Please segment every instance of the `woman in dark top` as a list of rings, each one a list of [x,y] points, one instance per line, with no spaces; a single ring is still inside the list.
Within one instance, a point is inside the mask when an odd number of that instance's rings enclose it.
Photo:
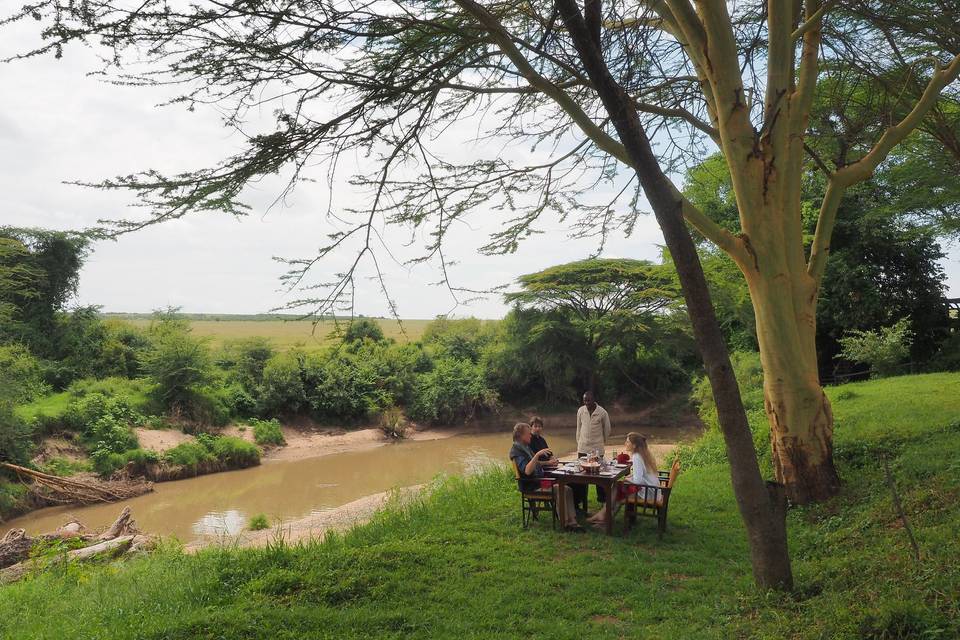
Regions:
[[[546,461],[553,455],[549,449],[542,449],[535,453],[531,448],[532,433],[529,423],[517,423],[513,430],[513,444],[509,453],[509,457],[516,466],[520,477],[519,488],[522,492],[535,491],[539,490],[539,479],[543,477],[543,467]],[[562,523],[567,531],[583,531],[582,527],[577,523],[572,490],[567,486],[562,499],[558,494],[558,487],[555,483],[552,487],[555,500],[566,499],[566,522]]]
[[[530,419],[529,423],[531,432],[531,437],[530,448],[535,453],[550,448],[542,434],[543,428],[543,421],[539,416],[535,416]],[[551,464],[555,465],[557,461],[555,457],[551,455],[550,459],[543,463],[548,466]]]

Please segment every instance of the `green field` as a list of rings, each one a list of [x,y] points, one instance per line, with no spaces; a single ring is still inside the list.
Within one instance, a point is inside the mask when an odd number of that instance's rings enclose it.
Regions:
[[[728,466],[711,464],[685,469],[672,495],[668,535],[658,542],[652,522],[644,521],[629,536],[575,535],[551,531],[549,523],[520,528],[515,482],[502,468],[470,478],[440,480],[431,496],[408,506],[393,506],[368,524],[320,543],[253,550],[211,549],[189,556],[170,546],[153,555],[111,565],[59,567],[0,590],[0,636],[14,638],[186,639],[191,638],[515,638],[600,639],[643,638],[871,639],[960,638],[960,418],[960,374],[933,374],[846,385],[828,390],[835,407],[837,461],[844,484],[842,495],[821,505],[790,510],[788,530],[797,590],[789,595],[757,593],[752,583],[744,533],[731,492]],[[880,460],[887,457],[923,555],[915,562],[884,478]]]
[[[309,320],[302,320],[297,316],[257,315],[229,315],[183,314],[189,321],[195,335],[209,338],[212,346],[219,347],[229,340],[256,337],[266,337],[281,351],[301,344],[307,348],[319,347],[329,343],[336,326],[333,320],[324,320],[315,324]],[[421,320],[415,319],[398,321],[394,319],[376,318],[376,322],[380,325],[386,337],[402,342],[418,340],[431,320]],[[149,327],[151,320],[149,314],[104,314],[105,318],[121,319],[141,328]],[[342,326],[350,320],[338,320]]]

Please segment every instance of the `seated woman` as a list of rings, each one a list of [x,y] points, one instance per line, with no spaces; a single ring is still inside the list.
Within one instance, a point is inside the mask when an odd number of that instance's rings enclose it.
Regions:
[[[631,484],[638,485],[648,485],[654,487],[660,487],[659,478],[655,459],[647,444],[646,437],[636,432],[631,432],[627,435],[625,445],[626,452],[630,454],[632,466],[630,476],[623,484],[627,486]],[[601,528],[606,525],[606,510],[602,509],[587,520],[596,527]],[[641,492],[650,491],[649,499],[655,499],[656,490],[638,489],[638,497],[643,498]],[[614,514],[618,505],[615,501],[612,506]]]
[[[542,434],[543,430],[543,420],[537,416],[530,417],[529,423],[531,431],[531,437],[530,448],[535,453],[549,448],[547,442]],[[553,467],[557,466],[559,462],[556,457],[552,455],[546,460],[542,461],[543,466],[548,467]]]
[[[517,423],[513,430],[513,444],[510,450],[509,456],[516,466],[520,475],[519,488],[522,492],[530,492],[540,490],[540,480],[543,476],[543,462],[552,456],[551,450],[547,448],[534,453],[530,446],[532,435],[530,425],[526,423]],[[565,487],[564,496],[559,496],[558,485],[553,485],[554,501],[566,500],[566,522],[561,523],[566,530],[579,532],[584,530],[577,522],[573,501],[573,494],[570,487]]]

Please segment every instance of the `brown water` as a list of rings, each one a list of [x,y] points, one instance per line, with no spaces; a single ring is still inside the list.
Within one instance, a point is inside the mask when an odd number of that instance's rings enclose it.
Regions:
[[[239,533],[253,515],[264,513],[273,521],[287,521],[331,510],[368,495],[430,481],[439,474],[470,474],[489,465],[505,461],[511,443],[509,433],[480,433],[455,436],[437,440],[407,441],[359,451],[295,460],[267,460],[258,467],[156,484],[154,492],[119,503],[45,508],[8,522],[6,528],[24,528],[31,534],[53,531],[67,520],[68,514],[76,517],[89,528],[100,528],[112,522],[124,505],[129,505],[141,530],[166,536],[175,536],[184,542]],[[575,449],[573,432],[548,433],[549,444],[558,453]],[[681,435],[669,430],[653,440],[673,442]],[[614,435],[610,442],[622,442],[622,436]]]

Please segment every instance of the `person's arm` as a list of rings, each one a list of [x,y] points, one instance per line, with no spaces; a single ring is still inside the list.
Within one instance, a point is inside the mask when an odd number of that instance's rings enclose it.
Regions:
[[[632,472],[630,481],[634,484],[644,484],[645,466],[641,455],[632,455],[631,457],[633,465],[632,466]]]
[[[524,469],[524,475],[529,476],[535,474],[538,465],[545,455],[548,456],[552,453],[549,449],[544,449],[539,451],[529,460]]]
[[[612,430],[608,412],[605,409],[602,418],[602,427],[604,442],[610,437],[611,430]]]
[[[576,420],[576,431],[575,438],[578,449],[581,436],[581,428],[582,420],[581,422],[582,409],[578,409]]]

